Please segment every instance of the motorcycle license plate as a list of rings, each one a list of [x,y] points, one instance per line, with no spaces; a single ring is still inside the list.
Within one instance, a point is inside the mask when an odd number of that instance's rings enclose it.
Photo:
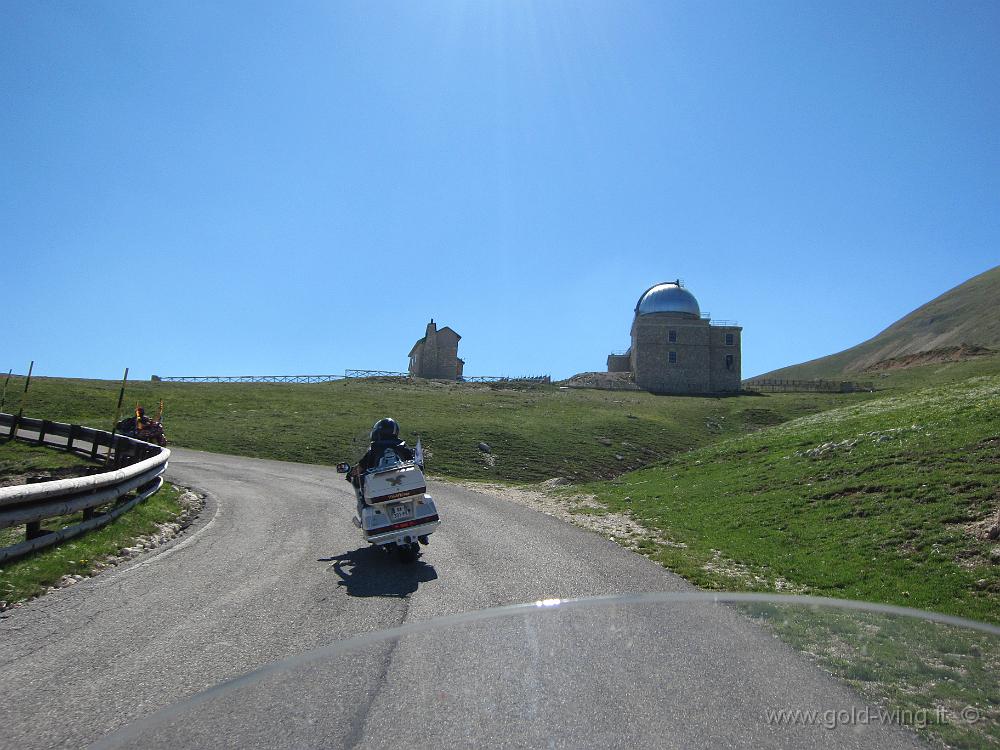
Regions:
[[[396,521],[410,518],[411,514],[411,510],[409,506],[405,505],[397,505],[390,508],[391,516],[392,520]]]

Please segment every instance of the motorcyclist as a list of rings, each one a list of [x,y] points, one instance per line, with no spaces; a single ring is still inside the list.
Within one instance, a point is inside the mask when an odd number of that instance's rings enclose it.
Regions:
[[[368,451],[358,464],[362,472],[377,466],[385,452],[391,449],[402,460],[412,460],[414,456],[413,450],[406,446],[405,442],[399,439],[399,425],[393,418],[382,418],[374,425],[371,434],[371,443]]]
[[[413,460],[414,456],[413,450],[406,446],[404,441],[399,439],[399,427],[397,421],[391,418],[384,418],[376,422],[370,434],[370,445],[368,450],[355,467],[344,477],[357,486],[366,471],[377,466],[387,450],[391,450],[403,461]]]
[[[377,466],[384,455],[390,449],[403,461],[413,460],[415,452],[406,446],[404,441],[399,439],[399,425],[393,418],[383,418],[376,422],[370,433],[370,445],[368,450],[358,463],[344,477],[358,488],[362,488],[365,474],[368,470]],[[361,518],[364,502],[359,495],[358,502],[358,516]]]
[[[137,433],[151,425],[153,420],[145,416],[145,409],[141,406],[137,405],[134,416],[121,421],[116,426],[117,430],[124,433]]]

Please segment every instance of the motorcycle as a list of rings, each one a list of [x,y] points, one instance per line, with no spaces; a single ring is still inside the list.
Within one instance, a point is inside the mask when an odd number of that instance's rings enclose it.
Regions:
[[[130,418],[119,422],[115,426],[116,432],[124,436],[165,447],[167,443],[162,423],[145,418],[141,421]]]
[[[361,531],[365,541],[389,552],[397,550],[405,561],[414,561],[419,554],[420,546],[429,544],[429,537],[441,523],[433,498],[426,491],[426,484],[421,465],[412,460],[402,460],[393,450],[387,450],[375,467],[351,479],[357,498],[357,514],[352,520]],[[336,472],[346,474],[353,470],[349,463],[339,463]]]
[[[167,443],[162,423],[163,403],[161,399],[157,416],[155,420],[147,417],[141,407],[137,404],[134,416],[117,422],[115,426],[115,431],[125,436],[166,447]]]

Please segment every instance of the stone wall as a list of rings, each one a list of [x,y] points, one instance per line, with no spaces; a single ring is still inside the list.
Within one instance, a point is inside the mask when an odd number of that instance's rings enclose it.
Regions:
[[[612,373],[627,372],[631,372],[632,368],[630,354],[618,355],[613,354],[608,356],[607,361],[607,371]]]
[[[711,326],[710,364],[711,388],[712,392],[738,392],[741,388],[741,328],[737,326]]]
[[[633,324],[632,337],[632,364],[636,383],[645,390],[662,393],[702,393],[710,391],[709,354],[709,323],[704,320],[683,317],[668,313],[639,315]],[[671,362],[671,351],[675,358]]]
[[[448,328],[438,331],[437,337],[436,357],[433,370],[435,374],[426,376],[427,377],[454,380],[458,378],[459,372],[457,351],[459,336]]]
[[[629,367],[635,376],[635,382],[642,388],[651,392],[682,394],[738,392],[741,384],[740,341],[741,329],[737,326],[718,327],[710,325],[709,321],[672,313],[657,313],[637,316],[633,324]],[[609,372],[620,371],[611,368],[623,365],[617,354],[608,357]],[[731,343],[727,344],[727,335],[731,337]]]

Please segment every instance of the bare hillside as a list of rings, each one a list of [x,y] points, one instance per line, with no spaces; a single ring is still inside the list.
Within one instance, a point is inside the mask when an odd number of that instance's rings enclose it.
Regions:
[[[1000,265],[948,291],[907,315],[871,339],[842,352],[770,372],[760,377],[775,377],[795,379],[828,378],[876,369],[879,364],[888,360],[903,361],[911,355],[951,348],[976,347],[1000,348]]]

